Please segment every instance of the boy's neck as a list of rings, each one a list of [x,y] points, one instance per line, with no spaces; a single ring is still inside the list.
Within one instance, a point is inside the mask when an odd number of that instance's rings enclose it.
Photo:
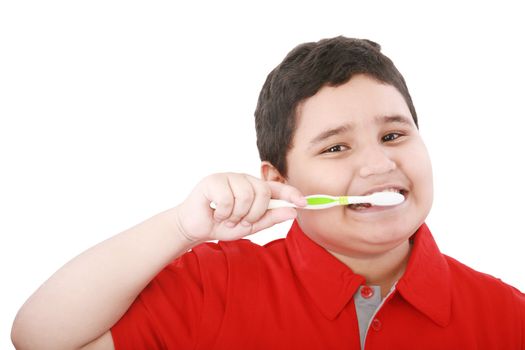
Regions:
[[[392,287],[401,277],[405,271],[410,255],[411,245],[407,239],[406,241],[388,252],[364,258],[360,257],[358,258],[337,253],[331,252],[334,256],[350,268],[354,273],[365,277],[367,285],[373,285],[380,286],[382,298],[387,295]]]

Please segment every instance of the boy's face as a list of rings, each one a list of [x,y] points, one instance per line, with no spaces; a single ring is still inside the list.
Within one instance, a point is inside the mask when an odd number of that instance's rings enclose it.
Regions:
[[[424,221],[431,208],[433,193],[432,171],[429,156],[408,108],[402,96],[395,87],[381,83],[365,75],[358,75],[343,85],[336,87],[324,87],[316,94],[299,105],[297,112],[297,126],[293,139],[293,146],[287,155],[288,175],[286,182],[302,191],[306,195],[314,194],[343,195],[364,195],[373,192],[392,189],[399,190],[405,195],[405,201],[397,206],[357,209],[343,206],[317,211],[300,209],[297,218],[301,227],[310,237],[333,253],[338,254],[367,255],[385,252],[406,241]]]

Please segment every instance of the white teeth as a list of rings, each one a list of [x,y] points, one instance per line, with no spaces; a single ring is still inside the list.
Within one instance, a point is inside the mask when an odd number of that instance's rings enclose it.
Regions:
[[[379,191],[374,192],[374,193],[387,192],[392,192],[401,193],[401,190],[393,188],[390,188],[386,189]],[[368,193],[371,194],[373,193]]]

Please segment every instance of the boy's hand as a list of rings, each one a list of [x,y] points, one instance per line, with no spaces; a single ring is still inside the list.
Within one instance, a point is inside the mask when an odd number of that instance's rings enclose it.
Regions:
[[[303,195],[296,188],[282,183],[270,181],[264,181],[248,175],[232,173],[223,173],[210,175],[202,180],[195,188],[190,195],[176,210],[178,230],[189,240],[196,243],[208,240],[235,240],[272,226],[278,223],[295,218],[297,213],[295,208],[283,208],[267,210],[270,198],[286,200],[300,206],[306,206],[306,201]],[[210,207],[211,202],[217,203],[215,210]]]

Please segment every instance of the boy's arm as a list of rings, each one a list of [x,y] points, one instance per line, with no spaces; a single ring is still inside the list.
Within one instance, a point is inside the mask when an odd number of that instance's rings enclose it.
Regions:
[[[126,311],[140,292],[157,273],[170,262],[194,246],[207,240],[235,240],[296,216],[295,208],[288,208],[266,211],[270,197],[288,200],[300,206],[306,203],[296,188],[279,183],[262,181],[247,175],[229,173],[212,175],[204,179],[181,205],[152,217],[144,222],[93,247],[72,260],[59,270],[32,295],[20,310],[13,325],[12,340],[18,349],[49,349],[112,348],[110,329]],[[217,202],[217,209],[213,210],[208,206],[211,201]]]

